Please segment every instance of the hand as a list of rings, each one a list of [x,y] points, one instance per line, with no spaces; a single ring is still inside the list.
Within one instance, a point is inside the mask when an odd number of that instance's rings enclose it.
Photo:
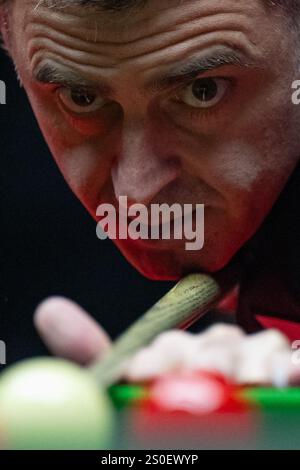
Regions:
[[[94,319],[77,304],[67,299],[60,297],[52,297],[40,304],[36,310],[34,317],[34,323],[41,337],[49,349],[53,354],[73,361],[81,365],[86,365],[102,355],[111,346],[111,341],[108,335]]]

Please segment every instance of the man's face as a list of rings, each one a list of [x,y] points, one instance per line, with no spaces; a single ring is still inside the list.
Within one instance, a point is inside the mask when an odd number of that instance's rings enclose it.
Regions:
[[[94,218],[98,204],[106,202],[118,206],[118,196],[127,196],[129,204],[142,203],[148,205],[155,203],[205,204],[205,245],[201,251],[185,251],[186,240],[117,240],[116,244],[131,263],[144,274],[152,279],[176,279],[184,273],[194,270],[216,271],[225,266],[239,249],[256,231],[271,208],[294,168],[300,154],[300,111],[291,101],[291,83],[297,78],[298,66],[294,38],[282,15],[270,14],[259,0],[249,2],[233,0],[152,0],[139,10],[119,13],[97,12],[81,7],[57,9],[37,6],[37,0],[14,0],[11,18],[11,53],[43,133],[59,167],[69,185]]]

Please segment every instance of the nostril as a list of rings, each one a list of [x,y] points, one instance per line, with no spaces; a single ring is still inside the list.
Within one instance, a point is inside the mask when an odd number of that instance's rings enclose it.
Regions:
[[[122,196],[127,196],[130,205],[140,203],[148,205],[155,197],[159,193],[168,185],[179,177],[181,173],[181,168],[180,164],[177,160],[161,158],[153,155],[149,155],[142,158],[124,157],[116,161],[111,171],[112,182],[116,198],[118,199]]]

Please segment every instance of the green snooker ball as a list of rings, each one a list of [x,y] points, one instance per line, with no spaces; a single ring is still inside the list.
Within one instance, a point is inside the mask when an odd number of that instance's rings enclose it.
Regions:
[[[104,389],[100,389],[89,372],[70,362],[64,360],[51,358],[37,358],[21,362],[4,371],[0,377],[0,410],[1,428],[5,433],[5,440],[8,444],[9,449],[44,450],[76,449],[81,450],[103,449],[109,445],[113,432],[114,411],[110,400]]]

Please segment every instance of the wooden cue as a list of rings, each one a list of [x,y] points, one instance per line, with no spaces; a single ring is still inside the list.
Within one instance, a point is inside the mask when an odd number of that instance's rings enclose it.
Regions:
[[[108,386],[118,381],[122,376],[129,359],[141,348],[147,346],[156,336],[165,331],[177,327],[182,327],[191,324],[202,316],[216,304],[221,296],[221,288],[218,282],[210,276],[205,274],[190,274],[177,283],[170,291],[151,308],[147,311],[123,333],[117,339],[113,344],[111,348],[104,356],[93,363],[87,370],[93,375],[100,386]]]

